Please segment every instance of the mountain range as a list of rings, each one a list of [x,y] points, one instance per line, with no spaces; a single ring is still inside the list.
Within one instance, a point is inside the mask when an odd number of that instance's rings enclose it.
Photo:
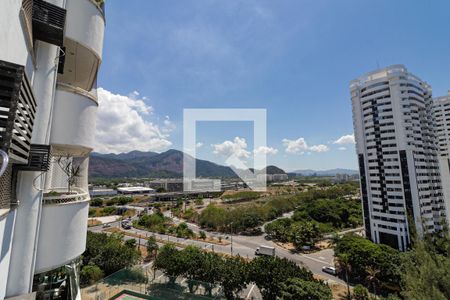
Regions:
[[[128,178],[151,177],[156,178],[173,177],[182,177],[183,167],[183,152],[173,149],[161,153],[151,152],[132,151],[127,153],[113,154],[108,154],[92,153],[90,157],[89,172],[90,178]],[[196,177],[213,177],[232,178],[237,177],[230,167],[221,165],[205,160],[196,159]],[[281,169],[274,166],[268,166],[266,170],[268,174],[273,174],[286,173]]]
[[[287,172],[290,174],[294,174],[306,176],[310,176],[315,174],[317,176],[334,176],[337,174],[344,174],[353,175],[358,174],[358,170],[349,169],[335,168],[337,169],[321,170],[314,170],[310,169],[298,170]]]

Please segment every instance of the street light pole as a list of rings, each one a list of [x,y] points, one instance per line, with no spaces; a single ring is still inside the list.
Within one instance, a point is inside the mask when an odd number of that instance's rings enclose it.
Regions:
[[[232,228],[233,222],[231,222],[230,225],[230,229],[231,245],[231,254],[233,257],[233,233]]]

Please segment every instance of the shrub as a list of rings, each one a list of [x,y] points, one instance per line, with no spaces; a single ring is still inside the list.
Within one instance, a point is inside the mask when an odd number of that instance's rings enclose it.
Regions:
[[[86,265],[81,269],[80,276],[80,280],[82,285],[91,285],[100,280],[104,277],[104,273],[103,272],[98,266],[94,265]]]

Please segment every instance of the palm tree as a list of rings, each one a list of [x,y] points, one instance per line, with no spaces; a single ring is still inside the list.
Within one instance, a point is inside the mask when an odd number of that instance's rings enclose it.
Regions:
[[[365,271],[367,272],[366,279],[367,283],[373,287],[373,292],[376,298],[376,285],[379,281],[379,279],[377,277],[378,273],[380,273],[380,271],[378,268],[370,266],[368,266]]]
[[[349,255],[347,254],[341,254],[337,256],[337,264],[338,268],[340,271],[341,272],[343,271],[345,275],[345,279],[347,286],[347,299],[351,300],[351,296],[349,282],[349,276],[348,276],[351,271],[351,267]]]

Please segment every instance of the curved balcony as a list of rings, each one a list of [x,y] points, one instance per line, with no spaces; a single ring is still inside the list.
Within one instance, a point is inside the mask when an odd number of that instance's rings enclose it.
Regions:
[[[41,273],[69,263],[82,254],[85,250],[86,243],[87,225],[89,205],[89,201],[76,201],[62,204],[55,204],[43,205],[39,234],[38,246],[37,248],[35,273]]]
[[[92,94],[75,89],[69,89],[65,86],[58,85],[56,92],[53,115],[51,136],[50,137],[50,143],[53,147],[52,151],[58,151],[81,156],[88,154],[94,147],[94,137],[96,117],[96,113],[98,105],[93,99],[96,99]]]
[[[66,6],[67,11],[64,44],[65,51],[64,58],[65,61],[63,74],[59,74],[58,78],[59,82],[70,84],[81,88],[88,91],[91,90],[96,78],[98,69],[101,63],[105,23],[101,5],[94,0],[68,0]]]
[[[50,192],[44,193],[43,201],[43,205],[59,204],[63,204],[73,202],[82,202],[90,200],[89,194],[85,191],[80,188],[74,187],[69,192],[67,188],[52,188]]]

